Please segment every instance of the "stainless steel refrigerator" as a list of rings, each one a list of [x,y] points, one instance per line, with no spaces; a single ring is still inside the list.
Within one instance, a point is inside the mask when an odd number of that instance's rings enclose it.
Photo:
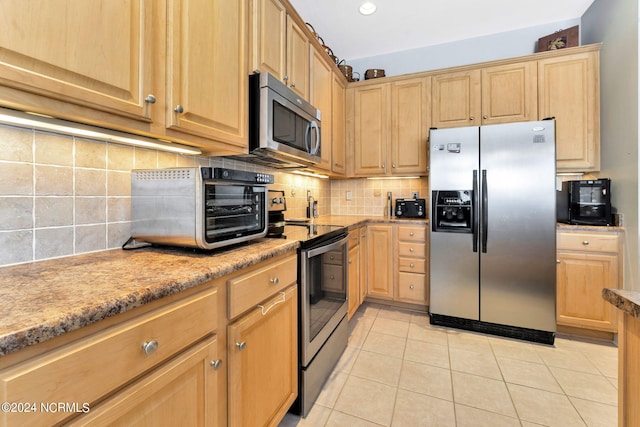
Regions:
[[[556,328],[556,211],[555,120],[445,129],[432,129],[430,135],[430,316],[432,324],[449,326],[553,344]]]

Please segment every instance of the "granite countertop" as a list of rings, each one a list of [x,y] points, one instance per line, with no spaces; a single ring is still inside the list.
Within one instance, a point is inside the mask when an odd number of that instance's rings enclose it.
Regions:
[[[276,256],[296,249],[299,245],[298,241],[292,240],[265,238],[212,251],[163,247],[150,247],[133,250],[117,249],[56,259],[28,263],[0,268],[0,356],[5,355],[63,334],[161,298],[198,285]],[[319,224],[340,225],[352,229],[370,222],[426,224],[424,219],[402,219],[379,217],[351,216],[326,216],[313,220]]]
[[[640,291],[635,291],[615,289],[606,288],[601,292],[604,299],[625,313],[630,315],[640,320]]]
[[[588,232],[619,233],[624,233],[624,227],[620,226],[604,226],[582,225],[569,224],[557,222],[557,230],[562,231],[566,230],[569,231],[584,231]]]
[[[296,249],[300,244],[296,241],[277,239],[259,239],[249,243],[241,244],[215,251],[205,251],[189,249],[153,247],[131,250],[119,249],[4,267],[0,269],[0,356],[63,334],[161,298],[201,284],[270,258]]]

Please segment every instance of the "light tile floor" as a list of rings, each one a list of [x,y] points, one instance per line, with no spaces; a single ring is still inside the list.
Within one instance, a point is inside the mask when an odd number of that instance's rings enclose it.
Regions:
[[[455,427],[562,426],[617,427],[617,348],[612,345],[587,342],[562,336],[557,337],[554,347],[429,325],[428,315],[369,304],[364,304],[350,321],[349,345],[326,383],[309,416],[305,420],[288,413],[279,427],[300,426],[451,426]]]

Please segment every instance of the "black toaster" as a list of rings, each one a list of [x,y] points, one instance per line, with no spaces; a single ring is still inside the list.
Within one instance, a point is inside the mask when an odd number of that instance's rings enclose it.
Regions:
[[[395,214],[397,217],[408,218],[426,218],[426,208],[425,199],[396,199],[395,206]]]

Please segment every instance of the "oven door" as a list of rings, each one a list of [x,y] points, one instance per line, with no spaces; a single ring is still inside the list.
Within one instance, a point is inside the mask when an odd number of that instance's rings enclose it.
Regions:
[[[301,365],[307,366],[331,334],[347,312],[348,258],[348,234],[342,234],[327,242],[323,242],[311,247],[300,250],[300,299]]]
[[[267,207],[266,186],[251,184],[229,183],[211,181],[205,183],[204,193],[203,220],[203,238],[207,245],[213,246],[220,241],[226,244],[243,241],[249,238],[265,236],[267,228]]]

